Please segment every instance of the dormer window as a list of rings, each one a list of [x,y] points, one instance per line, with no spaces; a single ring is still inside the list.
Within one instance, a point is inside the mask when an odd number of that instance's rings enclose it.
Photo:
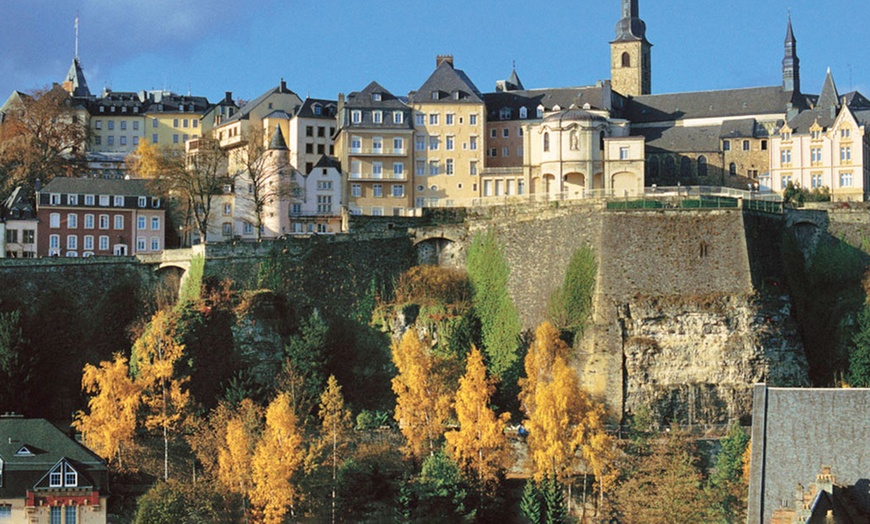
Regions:
[[[78,487],[78,473],[66,460],[62,460],[49,472],[49,487],[55,488],[66,487]]]
[[[378,110],[372,112],[372,117],[373,123],[379,124],[383,122],[383,112]]]
[[[401,111],[394,111],[393,114],[393,120],[394,124],[402,124],[404,121],[404,113]]]
[[[313,111],[314,115],[319,116],[322,114],[322,106],[319,104],[314,104],[313,107]]]
[[[510,119],[512,114],[512,110],[509,108],[502,108],[499,113],[499,116],[500,120],[508,120]]]
[[[544,111],[544,107],[541,105],[542,106],[538,106],[536,112],[536,118],[541,119],[543,116]]]
[[[143,196],[139,196],[138,199],[138,206],[139,208],[143,208],[147,207],[147,197]]]
[[[521,107],[519,111],[519,118],[522,119],[526,119],[528,116],[528,111],[526,107]]]
[[[431,94],[431,99],[434,100],[439,100],[440,96],[439,92],[437,91],[432,91]]]
[[[351,112],[351,122],[355,124],[357,124],[361,123],[362,119],[362,112],[358,110],[355,110]]]
[[[456,90],[458,91],[453,91],[452,96],[453,100],[459,100],[460,98],[460,91]]]
[[[373,93],[372,95],[372,99],[374,102],[378,102],[382,101],[382,94],[380,93]]]
[[[35,455],[31,452],[31,450],[26,446],[22,446],[15,454],[15,456],[20,457],[27,457]]]

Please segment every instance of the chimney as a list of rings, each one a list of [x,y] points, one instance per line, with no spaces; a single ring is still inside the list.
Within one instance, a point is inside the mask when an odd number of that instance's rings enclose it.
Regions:
[[[230,91],[226,91],[225,94],[225,102],[229,104],[233,103],[232,102],[232,92]]]
[[[286,83],[284,79],[282,78],[281,77],[280,84],[280,91],[278,91],[283,93],[287,91]]]
[[[443,63],[447,63],[452,69],[454,66],[454,58],[452,54],[448,54],[444,55],[436,55],[436,68],[440,66]]]

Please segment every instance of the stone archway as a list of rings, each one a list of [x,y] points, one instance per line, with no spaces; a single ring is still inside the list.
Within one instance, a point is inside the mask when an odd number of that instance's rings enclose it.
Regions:
[[[422,240],[415,244],[418,265],[433,265],[445,267],[459,267],[463,265],[460,245],[451,239],[444,237],[433,237]]]
[[[585,174],[577,172],[572,172],[564,176],[564,186],[568,199],[581,198],[585,197],[586,179]]]

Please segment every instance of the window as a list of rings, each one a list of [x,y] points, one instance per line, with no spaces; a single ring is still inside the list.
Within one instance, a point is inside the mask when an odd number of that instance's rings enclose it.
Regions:
[[[502,152],[502,156],[505,157],[509,157],[510,155],[510,151],[509,147],[503,147]]]
[[[476,161],[471,161],[470,164],[469,170],[469,174],[472,176],[476,176],[478,173],[478,162]]]
[[[332,210],[332,195],[317,195],[317,214],[331,214]]]
[[[822,159],[822,148],[818,147],[812,147],[811,150],[811,160],[812,164],[816,165],[821,163]]]
[[[147,207],[147,197],[143,196],[139,196],[141,197],[138,197],[137,202],[139,208],[143,208]]]
[[[849,163],[851,160],[851,146],[842,146],[840,149],[840,158],[841,162],[845,163]]]
[[[307,137],[313,137],[314,135],[313,126],[306,126],[306,130],[305,133]]]
[[[707,176],[708,171],[707,168],[707,160],[705,156],[700,156],[697,161],[697,168],[698,176],[702,177]]]
[[[146,248],[146,244],[147,242],[145,237],[137,237],[137,251],[144,251]]]
[[[490,180],[484,180],[483,196],[487,197],[492,196],[493,196],[492,185],[492,181]]]
[[[383,208],[381,207],[373,207],[372,206],[371,211],[372,216],[383,216]]]
[[[62,506],[52,506],[50,509],[50,524],[61,524],[62,510]]]
[[[374,197],[383,197],[383,186],[380,184],[374,184],[372,187],[372,193]]]
[[[425,124],[425,114],[421,113],[416,113],[415,116],[415,121],[416,125],[420,126],[424,126]]]
[[[783,175],[781,178],[781,189],[785,189],[792,180],[792,176],[790,175]]]
[[[509,128],[504,128],[503,131],[502,135],[504,138],[508,138],[510,135],[510,133]]]
[[[518,180],[517,183],[517,194],[519,195],[523,195],[524,193],[524,181],[522,180]]]
[[[438,136],[430,136],[429,139],[429,150],[438,150],[439,148],[440,137]]]
[[[415,175],[418,176],[425,176],[425,161],[421,160],[416,160],[415,163]]]
[[[626,68],[631,67],[631,58],[629,53],[628,52],[624,52],[621,56],[621,61],[622,67]]]
[[[157,144],[158,142],[158,134],[153,134],[152,137],[152,142],[153,144]]]
[[[360,184],[352,184],[351,187],[351,195],[354,197],[358,198],[362,196],[362,188]]]
[[[173,143],[179,143],[179,135],[177,134],[173,134]]]
[[[351,139],[351,153],[360,153],[362,148],[362,141],[361,137],[357,136],[353,136]]]
[[[434,126],[439,125],[439,114],[437,113],[433,113],[429,115],[429,125]]]
[[[383,164],[380,162],[373,162],[372,165],[372,177],[375,178],[382,178],[383,176]]]
[[[320,180],[322,181],[317,181],[317,190],[323,191],[324,190],[332,190],[333,188],[333,182],[331,181],[324,181]]]
[[[291,205],[291,209],[290,211],[291,215],[301,215],[302,213],[302,204],[300,203],[292,203]]]
[[[114,136],[108,136],[107,139],[107,144],[111,146],[112,145],[114,145]]]
[[[404,197],[405,193],[404,192],[404,185],[397,184],[393,184],[391,188],[391,193],[393,197],[399,198]]]
[[[151,200],[151,205],[153,206],[151,207],[156,209],[160,207],[160,198],[158,197],[152,197]]]
[[[97,130],[101,130],[102,128],[102,121],[100,120],[95,120],[95,129]]]
[[[791,149],[782,149],[781,152],[781,162],[783,165],[787,165],[791,164]]]
[[[528,111],[526,107],[521,107],[519,110],[519,118],[522,119],[526,119],[528,116]]]
[[[18,243],[18,230],[14,229],[11,229],[6,231],[6,242],[9,243]]]
[[[453,175],[454,173],[454,163],[453,159],[446,159],[445,170],[447,175]]]
[[[431,176],[438,175],[439,173],[439,162],[436,160],[433,160],[429,161],[429,175]]]
[[[748,140],[743,140],[742,147],[744,152],[745,151],[750,151],[750,141]]]
[[[490,132],[490,137],[492,138],[496,138],[497,136],[497,130],[495,129],[491,129]]]
[[[35,243],[35,230],[24,229],[22,233],[22,244],[31,244]]]
[[[60,205],[61,199],[61,194],[51,193],[49,196],[50,205]]]
[[[383,122],[383,112],[379,110],[375,111],[373,111],[372,114],[373,123],[380,124]]]
[[[814,140],[820,140],[821,138],[821,131],[819,130],[812,130],[811,133],[811,139]]]
[[[538,106],[536,109],[536,118],[540,119],[541,118],[543,117],[544,111],[544,107],[542,106]]]
[[[357,124],[361,123],[362,119],[362,112],[358,110],[355,110],[351,112],[351,122],[355,124]]]
[[[173,120],[173,127],[178,128],[179,126],[179,120],[180,119],[176,118],[174,119]]]
[[[357,161],[352,161],[351,163],[350,178],[361,178],[361,162]]]
[[[76,524],[77,510],[77,506],[73,505],[64,507],[64,512],[65,524]]]
[[[134,131],[138,131],[139,129],[139,121],[133,121],[132,124],[132,128]]]
[[[394,153],[403,153],[404,151],[404,142],[403,138],[399,137],[393,139],[393,145]]]
[[[619,154],[619,159],[622,160],[628,160],[629,158],[629,147],[620,147]]]
[[[768,141],[766,140],[761,140],[760,145],[761,145],[761,149],[762,151],[766,151],[768,148]]]
[[[843,128],[840,130],[840,134],[841,138],[850,138],[850,128]]]
[[[477,150],[478,146],[478,140],[476,136],[473,136],[469,137],[469,149],[472,150]]]
[[[253,232],[253,226],[252,224],[248,222],[244,222],[243,225],[243,234],[248,235],[252,234]]]
[[[151,217],[151,230],[154,231],[160,230],[160,217]]]
[[[94,135],[94,141],[95,145],[101,145],[102,141],[102,137],[100,135],[96,135],[95,137]]]
[[[393,170],[394,178],[402,178],[404,174],[404,164],[400,162],[397,162],[393,164]]]
[[[840,187],[852,187],[853,183],[853,179],[852,172],[848,171],[849,172],[841,172],[839,175],[839,183]]]
[[[723,140],[722,147],[723,151],[730,151],[731,149],[731,145],[729,140]]]
[[[455,115],[451,113],[449,113],[445,115],[445,124],[448,125],[453,125],[454,123],[454,119]]]
[[[445,144],[446,150],[450,151],[454,150],[454,137],[452,136],[447,136],[446,138],[446,142]]]
[[[11,511],[12,507],[11,504],[0,504],[0,520],[5,519],[11,519],[12,514]],[[2,460],[0,460],[0,486],[2,486]]]
[[[383,137],[373,137],[372,141],[372,145],[373,153],[378,154],[383,154]]]
[[[58,213],[51,213],[49,217],[49,227],[52,228],[59,228],[60,226],[60,214]]]
[[[550,150],[550,140],[549,133],[545,132],[543,136],[543,148],[544,152],[549,152]]]
[[[116,230],[120,230],[124,229],[124,216],[122,215],[115,215],[114,218],[114,229]]]
[[[85,250],[92,251],[94,248],[94,237],[91,235],[87,235],[83,237],[83,249]]]
[[[495,158],[497,155],[497,148],[490,148],[489,151],[488,156]]]
[[[403,124],[404,122],[404,113],[401,111],[394,111],[393,114],[393,123],[396,124]]]
[[[107,123],[107,129],[110,130],[114,130],[114,121],[110,120]]]
[[[59,249],[60,245],[60,236],[56,234],[54,234],[49,236],[49,247],[53,249]]]
[[[145,216],[139,216],[137,219],[137,229],[140,230],[146,230],[147,220]]]
[[[78,249],[77,235],[69,235],[65,238],[67,238],[67,249],[70,250],[74,250]]]
[[[732,176],[736,176],[737,172],[737,168],[735,163],[731,162],[729,166],[729,174]]]
[[[473,125],[471,126],[477,125],[478,115],[476,114],[473,114],[469,115],[469,125]]]
[[[425,151],[426,147],[426,141],[424,136],[420,135],[416,135],[415,138],[415,150],[420,151]]]
[[[109,247],[109,237],[107,236],[100,236],[99,239],[99,249],[103,251],[108,251]]]
[[[820,188],[822,185],[822,174],[820,173],[814,173],[812,174],[811,175],[811,188]]]
[[[115,195],[113,201],[114,199],[114,204],[113,202],[114,207],[123,207],[124,205],[124,198],[123,196]]]
[[[108,229],[109,227],[109,215],[104,214],[99,216],[99,229]]]

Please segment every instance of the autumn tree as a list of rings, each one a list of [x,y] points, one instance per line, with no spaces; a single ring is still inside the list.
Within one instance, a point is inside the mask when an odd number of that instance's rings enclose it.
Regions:
[[[603,486],[615,478],[611,467],[615,456],[615,440],[606,433],[604,425],[606,418],[604,407],[593,399],[581,386],[576,372],[568,363],[568,347],[559,337],[558,329],[546,322],[536,330],[536,337],[526,356],[525,365],[527,377],[521,383],[521,403],[527,417],[524,423],[529,433],[528,443],[534,469],[534,476],[537,481],[550,476],[571,488],[572,479],[578,467],[582,465],[593,471],[603,497]]]
[[[140,386],[130,377],[127,359],[117,352],[112,361],[102,361],[98,367],[89,364],[84,367],[82,381],[82,389],[92,397],[88,402],[89,414],[79,410],[72,425],[83,434],[84,443],[97,454],[111,462],[113,458],[117,458],[119,468],[122,468],[122,447],[132,443],[137,425],[137,415],[141,400]]]
[[[336,496],[337,476],[340,456],[346,447],[346,434],[352,428],[351,413],[345,407],[340,385],[333,375],[329,376],[326,387],[320,399],[319,413],[321,420],[321,446],[325,446],[329,451],[332,474],[331,505],[331,521],[335,523],[336,509]]]
[[[293,171],[289,163],[287,147],[282,133],[281,140],[284,149],[271,150],[269,141],[276,137],[266,135],[262,129],[253,127],[243,134],[241,147],[233,149],[229,157],[235,168],[233,175],[237,183],[247,186],[246,190],[239,192],[247,207],[250,220],[256,229],[257,239],[260,239],[264,228],[264,219],[268,206],[284,197],[291,197],[292,185],[290,177]],[[275,133],[280,133],[280,128],[276,128]]]
[[[176,371],[176,365],[184,354],[184,346],[178,342],[179,337],[174,320],[169,313],[160,310],[153,317],[143,333],[136,341],[133,348],[133,357],[131,366],[134,370],[136,383],[142,392],[142,402],[146,409],[144,423],[147,430],[160,429],[164,440],[164,480],[169,478],[169,444],[171,435],[180,429],[190,397],[187,387],[188,377],[178,377]]]
[[[419,338],[414,330],[408,330],[399,342],[393,344],[392,357],[399,374],[392,380],[392,388],[396,395],[396,407],[394,416],[406,441],[406,452],[419,459],[436,452],[438,442],[444,433],[444,423],[450,412],[450,393],[445,382],[435,373],[436,359]]]
[[[269,405],[266,412],[265,431],[254,452],[252,475],[254,486],[251,496],[251,502],[260,513],[265,524],[280,524],[299,498],[299,491],[292,482],[292,478],[302,462],[302,434],[297,425],[297,419],[292,407],[293,403],[288,393],[282,391]]]
[[[56,176],[80,176],[85,170],[84,154],[87,137],[87,127],[78,115],[70,97],[60,86],[35,91],[29,94],[16,93],[8,106],[0,130],[0,177],[3,181],[3,193],[9,193],[15,186],[23,185],[29,195],[34,190],[36,179],[46,183]]]
[[[215,198],[224,193],[224,187],[232,181],[227,171],[228,167],[227,163],[228,155],[217,140],[210,137],[202,137],[191,142],[190,150],[186,152],[167,147],[162,148],[143,140],[127,160],[129,169],[139,177],[153,180],[153,184],[163,195],[178,196],[183,224],[193,226],[198,233],[201,242],[206,242]]]
[[[507,467],[507,441],[503,430],[510,417],[507,413],[497,416],[488,405],[494,389],[493,380],[487,378],[482,353],[474,346],[467,359],[466,372],[459,382],[459,387],[455,399],[455,410],[459,426],[458,430],[446,433],[448,454],[467,472],[472,473],[482,483],[496,482],[499,474]]]

